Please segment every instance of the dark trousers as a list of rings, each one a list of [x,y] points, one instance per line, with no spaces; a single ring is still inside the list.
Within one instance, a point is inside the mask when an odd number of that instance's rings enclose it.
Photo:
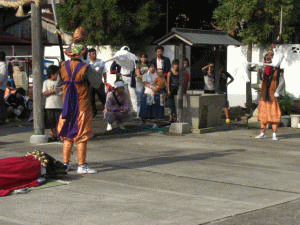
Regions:
[[[171,115],[175,115],[175,117],[177,113],[176,110],[175,95],[177,95],[178,89],[178,87],[174,87],[176,88],[171,88],[171,93],[172,94],[168,95],[168,106],[171,112]]]
[[[4,93],[5,91],[1,89],[0,90],[0,124],[5,122],[6,116],[6,109],[4,99]]]
[[[90,98],[92,106],[94,116],[95,114],[96,116],[97,112],[96,104],[96,100],[95,96],[97,95],[99,100],[100,100],[101,104],[102,102],[103,107],[105,106],[106,100],[105,88],[103,83],[102,82],[99,88],[95,88],[91,87],[90,90]]]

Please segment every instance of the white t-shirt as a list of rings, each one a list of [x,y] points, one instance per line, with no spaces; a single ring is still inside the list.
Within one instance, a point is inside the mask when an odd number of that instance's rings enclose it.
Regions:
[[[46,97],[45,104],[45,109],[60,109],[63,107],[63,103],[62,99],[60,95],[61,95],[61,91],[55,94],[49,95],[51,96]],[[43,92],[53,89],[57,89],[58,87],[59,79],[58,79],[55,81],[53,81],[49,79],[48,79],[44,81],[43,86]]]
[[[163,69],[163,65],[164,61],[163,59],[157,58],[157,69]]]
[[[213,91],[215,90],[215,82],[214,75],[212,74],[210,74],[206,72],[204,77],[204,81],[205,85],[204,90]]]

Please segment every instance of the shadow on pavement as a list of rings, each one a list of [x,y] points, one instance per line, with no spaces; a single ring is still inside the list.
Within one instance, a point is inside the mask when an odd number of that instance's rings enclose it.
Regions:
[[[15,122],[7,123],[3,125],[0,126],[0,136],[4,136],[18,133],[22,133],[27,132],[31,130],[33,130],[33,123],[31,122],[26,122],[20,121],[22,122]]]
[[[161,125],[160,124],[158,128],[152,128],[152,126],[146,125],[141,126],[133,125],[128,125],[124,127],[127,129],[123,130],[119,128],[116,128],[108,132],[109,131],[99,132],[95,132],[92,141],[99,138],[110,138],[108,139],[115,138],[128,138],[128,135],[133,136],[146,136],[150,134],[151,133],[159,132],[160,133],[164,133],[168,131],[168,126],[165,124]]]
[[[14,144],[18,144],[23,143],[26,141],[21,141],[7,142],[1,142],[0,140],[0,149],[5,147],[5,145]]]
[[[179,162],[198,161],[203,160],[207,160],[218,157],[223,157],[234,154],[241,153],[245,152],[247,150],[243,149],[234,149],[230,150],[227,150],[219,152],[214,152],[202,153],[187,155],[175,155],[178,151],[174,152],[173,156],[159,156],[144,158],[137,159],[137,158],[126,160],[106,162],[103,162],[104,166],[99,172],[103,172],[124,169],[130,169],[150,167],[152,166],[168,164]],[[88,164],[93,168],[94,168],[99,164],[95,162],[93,162],[95,163],[92,162]]]
[[[278,138],[291,139],[300,138],[300,133],[290,133],[288,134],[282,134],[278,135]]]

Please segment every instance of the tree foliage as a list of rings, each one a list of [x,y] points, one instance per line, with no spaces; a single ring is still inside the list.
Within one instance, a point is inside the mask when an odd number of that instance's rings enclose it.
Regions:
[[[293,33],[299,13],[300,3],[298,0],[219,0],[219,5],[215,10],[213,16],[221,30],[225,31],[233,36],[240,37],[244,44],[253,43],[264,45],[273,42],[279,35],[281,5],[283,8],[283,27],[282,40],[288,40],[289,36]]]
[[[160,21],[161,11],[160,5],[154,0],[69,0],[64,4],[58,5],[58,14],[60,21],[60,25],[63,30],[71,32],[80,25],[84,26],[89,31],[88,40],[88,44],[95,45],[112,45],[117,46],[124,45],[128,45],[133,49],[137,50],[148,44],[152,41],[153,37],[152,33],[153,29]]]

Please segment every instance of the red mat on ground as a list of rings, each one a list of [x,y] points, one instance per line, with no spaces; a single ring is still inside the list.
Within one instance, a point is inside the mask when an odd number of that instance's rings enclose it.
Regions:
[[[5,196],[9,194],[13,191],[18,189],[32,187],[39,186],[39,183],[35,180],[40,177],[41,173],[41,163],[32,156],[25,156],[23,157],[15,157],[0,159],[0,197]]]

